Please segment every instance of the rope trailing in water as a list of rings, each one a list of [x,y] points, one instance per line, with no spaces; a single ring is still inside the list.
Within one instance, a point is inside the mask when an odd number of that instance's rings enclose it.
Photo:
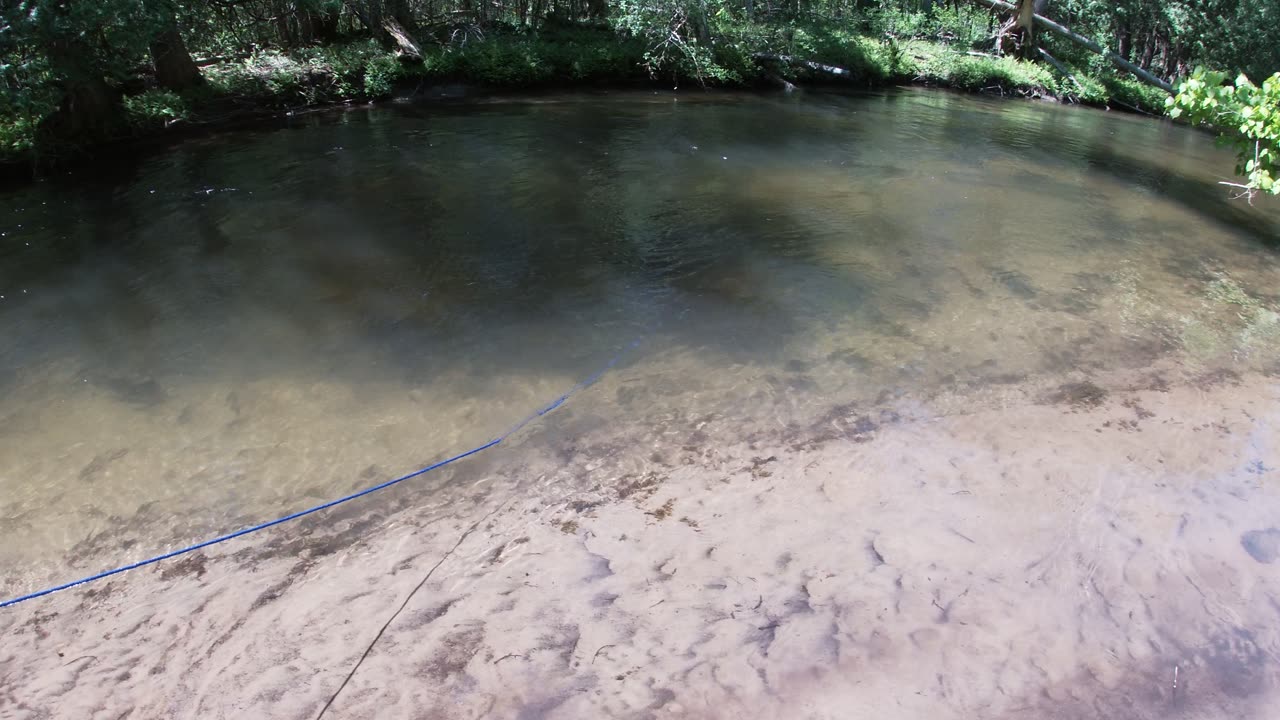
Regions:
[[[642,338],[637,338],[626,346],[597,371],[548,404],[532,413],[501,434],[487,443],[393,479],[316,506],[176,550],[23,596],[0,602],[0,608],[5,608],[154,564],[273,527],[343,504],[417,477],[494,447],[535,420],[559,408],[574,394],[594,384],[629,352],[640,344]]]

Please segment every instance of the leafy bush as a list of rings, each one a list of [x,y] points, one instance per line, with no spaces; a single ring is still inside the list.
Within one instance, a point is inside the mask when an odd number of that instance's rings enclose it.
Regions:
[[[488,41],[470,44],[462,50],[461,69],[466,76],[474,81],[494,86],[535,85],[544,83],[553,76],[550,65],[538,50],[526,42],[509,43]]]
[[[759,53],[791,57],[850,70],[853,81],[869,84],[881,83],[898,74],[890,46],[838,23],[815,21],[783,25],[766,25],[721,23],[717,28],[716,62],[729,74],[730,81],[749,82],[760,73],[753,55]],[[814,76],[813,72],[800,64],[782,65],[779,70],[794,77]]]
[[[924,79],[941,84],[969,90],[999,89],[1004,92],[1019,92],[1029,94],[1058,94],[1060,85],[1052,72],[1042,65],[1010,57],[992,57],[972,56],[947,48],[935,49],[919,67],[919,75]]]
[[[456,79],[503,87],[543,85],[560,82],[622,81],[642,78],[645,47],[641,40],[604,31],[584,30],[577,32],[521,33],[492,34],[452,44],[427,52],[419,71],[423,76],[439,79]]]
[[[1228,183],[1243,188],[1250,197],[1256,192],[1280,194],[1280,79],[1280,71],[1270,77],[1259,86],[1252,83],[1246,75],[1240,74],[1233,83],[1227,83],[1225,74],[1198,67],[1191,77],[1181,82],[1177,94],[1167,99],[1168,111],[1173,118],[1184,116],[1192,123],[1205,125],[1220,130],[1220,141],[1234,146],[1238,157],[1237,174],[1245,177],[1245,184]]]
[[[0,160],[8,160],[21,158],[34,150],[38,127],[38,119],[30,116],[11,116],[9,117],[0,117]]]
[[[291,101],[303,98],[314,99],[314,93],[308,98],[305,87],[312,73],[324,73],[321,67],[309,68],[307,59],[294,58],[274,49],[255,53],[239,62],[215,66],[205,71],[206,78],[217,94],[247,96],[281,96]]]
[[[125,109],[131,125],[137,128],[163,127],[175,121],[188,118],[190,111],[187,101],[182,97],[171,91],[155,89],[124,98]]]
[[[1163,91],[1127,76],[1117,76],[1113,70],[1100,74],[1099,79],[1105,89],[1106,99],[1116,101],[1128,106],[1152,113],[1159,113],[1164,107],[1168,95]]]
[[[936,12],[934,21],[937,29],[931,38],[965,47],[976,48],[983,45],[990,47],[990,16],[988,12],[973,5],[965,4],[957,8],[949,7],[940,8]]]
[[[856,34],[844,29],[836,29],[822,25],[797,27],[793,40],[793,53],[818,62],[848,69],[856,78],[870,82],[881,82],[894,73],[889,52],[885,45],[865,36]]]
[[[646,43],[642,63],[652,77],[691,78],[702,82],[728,79],[725,70],[715,62],[715,50],[705,4],[696,0],[619,0],[617,13],[614,18],[615,27],[626,36],[641,38]]]
[[[965,47],[974,47],[988,39],[989,13],[985,10],[969,4],[956,7],[946,6],[938,7],[930,14],[886,6],[868,13],[862,27],[863,33],[876,37],[890,36],[898,40],[917,39],[935,40]]]
[[[372,41],[360,41],[344,44],[305,48],[289,53],[271,50],[254,53],[242,61],[208,68],[204,73],[215,94],[279,99],[287,103],[313,104],[325,101],[385,97],[393,91],[396,82],[405,76],[408,70],[398,58]]]
[[[901,8],[887,6],[868,13],[865,23],[866,30],[877,36],[889,35],[900,39],[922,39],[932,37],[934,29],[934,24],[931,18],[923,13],[906,10]]]
[[[392,94],[395,82],[404,75],[403,65],[396,57],[386,54],[375,56],[367,60],[363,69],[363,87],[365,95],[372,98],[386,97]]]

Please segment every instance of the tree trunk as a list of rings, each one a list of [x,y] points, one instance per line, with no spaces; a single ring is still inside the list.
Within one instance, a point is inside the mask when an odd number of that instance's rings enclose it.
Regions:
[[[407,0],[387,0],[386,15],[393,17],[406,31],[412,34],[416,34],[417,30],[417,22],[409,5]]]
[[[381,42],[384,38],[384,31],[382,27],[382,10],[379,0],[347,0],[348,6],[359,21],[363,25]]]
[[[162,88],[179,92],[186,91],[203,83],[203,77],[187,49],[176,24],[176,20],[170,19],[165,28],[149,45],[158,86]]]
[[[391,15],[383,16],[381,27],[383,32],[394,48],[396,52],[402,59],[411,60],[422,60],[422,53],[420,47],[411,33],[398,18]]]
[[[769,53],[755,53],[752,57],[757,60],[762,60],[779,62],[802,65],[811,69],[828,73],[839,76],[852,77],[852,72],[844,68],[801,59],[796,57]]]
[[[1021,35],[1020,51],[1023,57],[1030,57],[1035,53],[1036,43],[1034,35],[1034,26],[1035,0],[1017,0],[1015,19],[1015,28]]]
[[[1013,54],[1028,59],[1036,53],[1036,45],[1034,34],[1034,0],[1011,0],[1017,4],[1008,8],[1012,13],[1012,17],[1002,23],[997,33],[995,50],[997,54]],[[991,13],[993,21],[995,13]]]
[[[1148,36],[1144,45],[1139,66],[1146,70],[1150,70],[1155,48],[1155,33],[1153,30]]]
[[[105,81],[105,76],[94,68],[90,49],[79,37],[55,37],[46,44],[51,67],[60,78],[64,95],[59,107],[45,122],[44,128],[58,138],[80,141],[99,142],[116,138],[125,126],[123,107],[120,94]]]
[[[325,5],[324,9],[303,8],[295,11],[298,29],[297,35],[300,44],[328,43],[336,42],[339,38],[339,29],[342,11],[341,5]]]
[[[1166,49],[1165,61],[1162,76],[1167,79],[1175,77],[1181,53],[1182,42],[1179,40]]]
[[[417,22],[406,0],[387,0],[388,4],[384,18],[383,26],[390,35],[395,44],[397,52],[402,58],[412,60],[422,60],[422,54],[419,43],[416,39],[418,32]]]
[[[379,0],[366,0],[352,4],[352,8],[357,17],[381,43],[395,50],[401,58],[409,60],[420,60],[423,54],[415,37],[416,23],[404,0],[389,0],[385,9]]]
[[[338,40],[341,17],[340,10],[333,9],[315,13],[309,13],[313,41],[328,43]]]

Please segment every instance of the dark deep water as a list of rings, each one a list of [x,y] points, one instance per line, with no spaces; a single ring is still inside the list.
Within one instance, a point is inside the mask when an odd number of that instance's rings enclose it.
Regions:
[[[623,367],[661,390],[577,398],[605,423],[637,422],[671,403],[775,424],[851,398],[943,387],[973,387],[1170,360],[1198,373],[1216,366],[1267,367],[1280,340],[1276,202],[1250,207],[1215,183],[1231,172],[1232,160],[1202,135],[1156,121],[1086,110],[910,91],[857,97],[713,95],[558,96],[451,106],[403,105],[317,116],[289,129],[229,134],[190,142],[91,178],[49,182],[4,195],[0,215],[0,584],[4,596],[317,503],[483,442],[579,381],[637,336],[647,340]]]

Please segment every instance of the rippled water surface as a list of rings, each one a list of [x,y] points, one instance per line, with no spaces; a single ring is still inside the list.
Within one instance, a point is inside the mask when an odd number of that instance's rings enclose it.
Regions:
[[[1276,359],[1279,220],[1274,203],[1250,207],[1218,185],[1233,163],[1204,136],[1157,121],[1056,106],[985,101],[939,93],[904,92],[869,96],[559,96],[447,106],[399,106],[319,116],[290,128],[198,139],[94,178],[54,181],[4,195],[0,207],[0,587],[7,595],[305,507],[483,443],[586,377],[637,337],[644,342],[621,361],[617,389],[576,395],[572,411],[601,423],[658,422],[665,408],[733,415],[767,428],[817,414],[832,403],[906,393],[985,388],[1169,361],[1190,376],[1220,368],[1265,368]]]

